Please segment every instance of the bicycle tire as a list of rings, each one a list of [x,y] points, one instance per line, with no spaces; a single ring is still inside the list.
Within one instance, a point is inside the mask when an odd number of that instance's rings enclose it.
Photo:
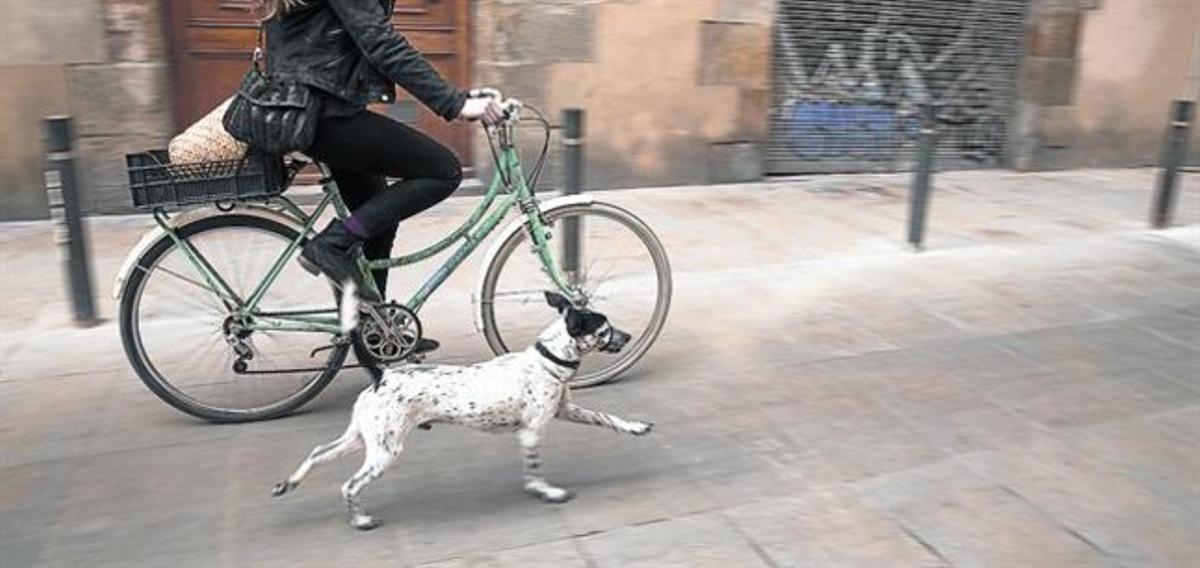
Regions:
[[[119,309],[119,323],[121,339],[127,358],[138,376],[155,395],[174,408],[192,416],[214,423],[234,423],[267,420],[287,415],[310,401],[324,390],[340,371],[349,350],[349,345],[334,345],[326,361],[327,368],[293,394],[279,401],[250,410],[220,408],[201,403],[183,394],[157,373],[153,365],[147,358],[138,329],[136,313],[149,271],[135,268],[131,273],[122,291]],[[229,228],[248,228],[272,232],[290,241],[296,239],[299,234],[296,229],[280,222],[257,216],[234,213],[203,218],[176,229],[178,236],[185,240],[205,232]],[[134,267],[154,267],[161,257],[174,247],[174,241],[167,235],[148,248]]]
[[[579,375],[570,381],[571,387],[582,388],[599,385],[613,380],[637,363],[651,348],[664,326],[670,307],[672,292],[672,276],[669,260],[662,243],[646,223],[629,211],[617,206],[602,202],[594,202],[589,204],[570,205],[545,211],[544,215],[548,224],[553,224],[560,218],[578,214],[594,214],[622,224],[633,232],[646,247],[654,263],[658,290],[655,307],[648,326],[643,332],[615,363],[596,372]],[[505,264],[517,248],[530,237],[526,229],[511,234],[500,247],[498,252],[486,269],[479,307],[481,314],[485,338],[492,351],[498,356],[510,351],[496,325],[494,302],[497,284]]]

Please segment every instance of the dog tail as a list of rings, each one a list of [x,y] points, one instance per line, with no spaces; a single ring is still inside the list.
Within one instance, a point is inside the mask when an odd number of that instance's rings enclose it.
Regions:
[[[342,295],[339,308],[339,318],[342,334],[350,334],[359,325],[359,302],[356,286],[352,280],[347,280],[342,287]]]

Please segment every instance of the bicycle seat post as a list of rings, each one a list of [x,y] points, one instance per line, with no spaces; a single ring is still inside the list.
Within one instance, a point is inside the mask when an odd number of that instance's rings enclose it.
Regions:
[[[337,217],[341,219],[348,217],[351,213],[343,199],[338,186],[331,169],[326,163],[319,161],[314,161],[318,168],[321,174],[320,183],[323,191],[332,201]]]
[[[321,177],[320,183],[325,187],[328,187],[329,182],[333,181],[333,175],[331,170],[328,165],[323,162],[315,161],[315,163],[320,171]]]

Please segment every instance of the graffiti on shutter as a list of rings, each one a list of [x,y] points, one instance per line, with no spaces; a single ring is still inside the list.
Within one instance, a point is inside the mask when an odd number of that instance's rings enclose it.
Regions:
[[[998,166],[1004,162],[1008,126],[1014,113],[1016,77],[1020,59],[1027,0],[781,0],[778,6],[774,56],[775,97],[771,119],[771,139],[767,154],[767,168],[775,174],[832,171],[881,171],[909,169],[918,133],[918,107],[927,103],[936,105],[939,136],[938,165],[944,168],[972,168]]]

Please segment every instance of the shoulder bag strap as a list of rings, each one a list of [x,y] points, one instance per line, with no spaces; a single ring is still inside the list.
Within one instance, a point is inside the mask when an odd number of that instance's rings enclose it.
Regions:
[[[261,63],[265,57],[265,26],[263,21],[259,21],[257,32],[256,43],[252,58],[252,66],[261,74],[266,76]]]

